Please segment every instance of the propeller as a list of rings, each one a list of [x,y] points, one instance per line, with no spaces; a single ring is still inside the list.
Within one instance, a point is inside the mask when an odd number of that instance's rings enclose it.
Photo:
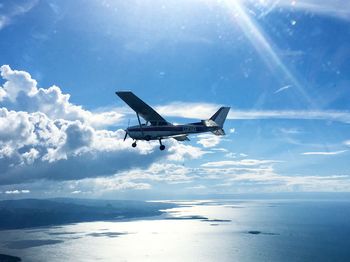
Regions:
[[[125,130],[123,131],[125,131],[125,135],[123,141],[125,141],[128,135],[127,129]],[[130,119],[128,119],[128,129],[130,124]]]

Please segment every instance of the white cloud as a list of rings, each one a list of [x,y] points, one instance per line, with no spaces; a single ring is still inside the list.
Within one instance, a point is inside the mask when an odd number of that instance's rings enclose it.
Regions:
[[[311,12],[327,16],[332,16],[341,19],[349,20],[350,18],[350,4],[346,1],[339,0],[335,0],[328,2],[321,2],[317,0],[310,0],[294,1],[292,2],[288,0],[282,0],[284,1],[279,1],[278,5],[281,6],[285,6],[294,8],[298,10],[308,11]]]
[[[139,141],[136,149],[132,148],[130,139],[123,141],[124,131],[120,129],[115,131],[107,130],[102,128],[104,124],[115,123],[125,112],[103,112],[93,113],[69,102],[69,95],[61,92],[60,88],[53,86],[47,89],[37,88],[37,83],[27,72],[14,70],[5,65],[1,67],[1,75],[6,81],[1,88],[0,114],[0,184],[13,184],[42,179],[61,180],[74,180],[92,177],[111,176],[116,172],[141,167],[146,168],[159,159],[168,159],[174,161],[181,161],[187,158],[198,158],[207,152],[202,151],[199,147],[181,144],[176,141],[170,140],[166,141],[167,150],[160,152],[157,147],[159,143]],[[131,184],[123,183],[123,188],[137,187],[142,188],[148,188],[146,184]]]
[[[30,190],[9,190],[5,191],[5,194],[25,194],[30,193]]]
[[[228,158],[234,159],[237,158],[237,153],[231,152],[227,152],[229,153],[225,154],[225,157]]]
[[[123,141],[124,130],[111,131],[105,130],[97,130],[85,123],[79,121],[55,120],[49,119],[45,114],[37,112],[31,113],[10,111],[1,107],[0,112],[0,184],[15,183],[44,178],[57,180],[80,179],[85,177],[104,176],[112,175],[116,171],[138,166],[147,166],[159,158],[171,157],[171,153],[175,159],[194,155],[194,157],[201,155],[200,150],[193,147],[185,148],[180,151],[176,149],[176,141],[173,145],[174,151],[164,152],[154,151],[154,143],[140,142],[138,148],[134,149],[130,146],[129,140]]]
[[[84,151],[89,151],[93,140],[94,131],[91,127],[84,125],[78,121],[73,122],[62,123],[61,131],[61,136],[58,142],[54,148],[49,148],[47,154],[43,156],[43,160],[48,160],[46,161],[52,162],[63,159],[67,159],[69,154],[73,155],[77,155],[86,152]]]
[[[240,111],[231,111],[228,117],[231,119],[292,119],[315,120],[322,120],[337,121],[346,123],[350,123],[350,112],[346,111],[342,111],[330,110],[326,111],[304,110],[271,110],[253,111],[255,110],[249,111]]]
[[[35,143],[36,137],[34,133],[33,134],[34,129],[33,120],[29,118],[29,115],[25,112],[19,112],[9,111],[5,108],[0,108],[0,143],[3,147],[6,141],[10,145],[14,146],[19,147],[29,144]]]
[[[280,130],[279,128],[280,132],[286,135],[296,135],[302,133],[302,131],[300,129],[296,128],[280,128]]]
[[[212,148],[211,151],[221,152],[225,153],[229,152],[229,150],[225,148]]]
[[[136,168],[118,173],[112,176],[94,178],[90,178],[74,181],[68,181],[60,182],[60,186],[55,186],[67,191],[74,189],[74,191],[87,192],[91,194],[102,194],[108,192],[114,191],[137,190],[148,190],[152,188],[152,184],[165,183],[170,185],[188,183],[193,181],[197,176],[193,174],[193,169],[187,168],[181,165],[170,163],[165,163],[153,163],[149,168]]]
[[[189,145],[188,145],[171,140],[170,139],[168,143],[172,144],[171,145],[167,151],[171,154],[169,155],[168,156],[168,160],[177,161],[182,161],[185,159],[197,159],[201,157],[205,154],[209,153],[211,152],[201,150],[200,148]]]
[[[310,0],[300,0],[296,1],[284,0],[277,1],[271,0],[258,1],[259,9],[260,13],[257,15],[260,17],[266,16],[266,15],[275,10],[279,11],[281,7],[285,7],[289,9],[293,9],[321,15],[335,17],[335,18],[349,20],[350,14],[350,5],[347,1],[339,0],[328,1]],[[243,3],[252,3],[257,4],[253,1],[247,0]]]
[[[323,120],[350,123],[350,111],[326,110],[247,110],[247,111],[231,108],[227,118],[232,119],[244,120],[251,119],[289,119],[312,120]],[[168,105],[158,106],[156,108],[159,113],[165,116],[176,117],[180,117],[192,119],[208,119],[219,109],[221,105],[206,103],[196,103],[174,102]]]
[[[136,169],[122,173],[118,175],[118,179],[122,179],[128,181],[138,181],[143,180],[161,182],[165,182],[171,184],[186,183],[192,181],[195,176],[191,174],[191,169],[185,167],[181,165],[170,163],[154,163],[147,169]]]
[[[165,190],[169,187],[176,187],[176,193],[181,193],[188,194],[189,191],[195,195],[199,190],[204,190],[207,194],[216,193],[223,194],[227,193],[254,192],[278,192],[301,191],[350,191],[350,175],[330,175],[326,176],[316,175],[304,175],[298,174],[288,175],[278,172],[275,168],[275,163],[270,160],[261,160],[251,159],[250,163],[255,163],[256,165],[231,165],[217,167],[215,166],[195,168],[187,167],[183,165],[161,161],[154,163],[147,168],[140,167],[118,172],[113,176],[85,178],[80,180],[60,181],[56,181],[38,180],[30,184],[22,184],[21,186],[30,189],[30,191],[42,195],[70,194],[74,191],[91,196],[98,196],[132,190]],[[5,186],[2,191],[13,190]],[[12,188],[18,186],[16,185],[11,185]]]
[[[204,190],[208,188],[204,185],[195,185],[197,186],[187,187],[185,188],[188,190]]]
[[[81,193],[126,190],[147,190],[159,183],[172,184],[197,182],[192,186],[205,185],[210,192],[214,187],[208,181],[217,180],[219,184],[231,185],[231,189],[241,185],[244,190],[246,185],[260,185],[272,189],[290,189],[296,186],[308,190],[313,187],[311,181],[325,188],[329,185],[333,188],[346,188],[347,176],[330,176],[323,178],[319,176],[288,176],[276,173],[273,166],[280,161],[270,160],[244,159],[204,163],[200,168],[189,168],[175,163],[187,159],[198,159],[204,155],[219,150],[214,148],[207,152],[201,148],[172,140],[165,140],[166,151],[159,151],[157,142],[147,142],[139,141],[137,149],[131,148],[130,138],[123,142],[124,131],[120,129],[115,131],[105,129],[104,125],[114,124],[126,114],[125,110],[91,112],[71,103],[68,94],[63,94],[60,88],[53,86],[46,89],[38,88],[36,81],[26,72],[13,70],[7,66],[2,66],[1,72],[6,81],[0,89],[0,183],[4,189],[2,192],[13,191],[8,185],[23,184],[15,188],[20,188],[27,183],[34,187],[53,185],[50,189],[54,191],[54,186],[61,187],[68,193],[81,191]],[[309,113],[309,118],[335,119],[339,121],[350,119],[347,112],[335,112],[339,115],[333,115],[326,112],[318,111],[322,116],[305,111],[264,111],[244,112],[239,110],[239,116],[247,119],[265,117],[269,118],[296,117],[303,117],[300,112]],[[177,114],[186,117],[202,118],[198,114],[204,113],[208,119],[220,107],[210,104],[196,104],[196,110],[184,110],[176,104],[170,104],[176,112],[168,112],[173,115]],[[213,147],[219,143],[218,137],[208,134],[199,136],[199,142],[205,147]],[[229,114],[230,118],[237,116],[234,111]],[[234,157],[247,157],[235,153]],[[164,113],[171,109],[163,107]],[[292,129],[285,133],[296,133]],[[56,182],[45,183],[49,179]],[[346,140],[345,145],[350,145]],[[342,153],[340,151],[330,153]]]
[[[274,93],[275,94],[279,93],[290,88],[292,85],[288,85],[284,86],[276,90]]]
[[[23,15],[28,12],[34,7],[36,6],[39,1],[37,0],[33,0],[31,1],[22,1],[20,4],[16,2],[15,4],[11,3],[13,1],[8,1],[9,6],[10,7],[6,9],[9,9],[7,13],[0,13],[0,30],[9,25],[12,23],[14,18],[18,16]]]
[[[245,191],[255,192],[259,191],[266,192],[312,191],[318,191],[316,192],[324,191],[333,192],[342,191],[350,191],[350,176],[341,175],[343,176],[336,175],[324,176],[308,176],[296,175],[292,176],[284,175],[280,175],[273,172],[269,173],[253,174],[246,174],[236,175],[229,179],[224,183],[225,187],[233,187],[238,186],[244,188]]]
[[[37,83],[27,72],[23,71],[12,70],[7,64],[0,67],[1,75],[6,81],[2,87],[0,87],[0,104],[10,110],[25,111],[29,113],[40,112],[52,119],[62,119],[74,121],[77,120],[96,127],[100,127],[118,124],[122,118],[123,114],[115,111],[99,112],[93,113],[84,109],[80,106],[70,103],[70,94],[63,94],[60,88],[56,86],[52,86],[46,89],[44,88],[38,88]]]
[[[221,141],[221,138],[222,137],[211,134],[201,134],[196,137],[200,139],[197,141],[197,144],[201,144],[203,147],[208,148],[214,147],[218,145]]]
[[[195,119],[208,119],[221,107],[214,104],[206,103],[190,103],[178,102],[174,102],[167,105],[158,106],[156,107],[156,111],[160,114],[166,116],[179,117]]]
[[[253,163],[257,165],[236,165],[236,161],[234,161],[234,165],[222,165],[216,164],[205,166],[196,172],[199,177],[218,181],[217,183],[209,182],[213,186],[208,187],[208,192],[227,193],[238,192],[278,192],[301,191],[350,191],[350,175],[330,175],[326,176],[308,175],[304,175],[296,174],[292,175],[280,174],[276,171],[274,165],[275,161],[267,160],[259,160],[251,159],[250,163]]]
[[[314,152],[305,152],[301,154],[303,155],[336,155],[341,154],[347,152],[347,150],[342,150],[338,151],[328,151],[322,152],[324,151]]]
[[[347,146],[350,146],[350,140],[346,140],[348,141],[344,141],[343,144]]]
[[[278,163],[281,161],[271,160],[265,160],[247,159],[244,159],[235,161],[231,160],[223,161],[212,162],[208,162],[201,165],[203,167],[216,167],[235,166],[255,166],[259,165],[268,164]]]
[[[33,164],[35,160],[39,157],[39,151],[34,148],[31,148],[30,150],[22,154],[23,159],[25,163],[29,165]]]

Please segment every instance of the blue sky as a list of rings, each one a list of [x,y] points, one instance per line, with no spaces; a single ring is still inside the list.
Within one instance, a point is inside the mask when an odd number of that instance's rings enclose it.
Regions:
[[[181,1],[34,1],[6,1],[0,4],[0,62],[1,68],[0,91],[0,164],[0,197],[28,196],[43,197],[58,196],[151,198],[240,193],[323,191],[350,191],[349,149],[350,99],[350,50],[348,46],[350,39],[350,4],[340,1],[318,1],[314,0],[292,1],[252,0],[230,1],[199,0]],[[208,118],[223,104],[232,108],[225,126],[227,136],[220,138],[210,135],[191,136],[191,142],[166,141],[167,152],[159,152],[157,143],[140,143],[136,149],[130,148],[131,140],[122,141],[123,131],[130,118],[132,125],[136,120],[133,114],[113,93],[117,90],[131,90],[171,121],[181,123]]]

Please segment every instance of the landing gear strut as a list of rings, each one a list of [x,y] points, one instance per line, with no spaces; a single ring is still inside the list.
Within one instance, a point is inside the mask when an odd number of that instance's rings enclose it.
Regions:
[[[160,147],[159,147],[162,152],[165,148],[165,146],[161,143],[161,139],[159,139]]]
[[[131,144],[133,145],[131,146],[135,148],[137,145],[136,141],[135,141]]]

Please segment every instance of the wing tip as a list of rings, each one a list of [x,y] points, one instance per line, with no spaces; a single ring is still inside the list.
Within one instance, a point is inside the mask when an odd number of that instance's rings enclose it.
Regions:
[[[133,93],[129,90],[119,90],[114,93],[118,94],[127,93]]]
[[[115,94],[121,98],[128,95],[134,95],[133,92],[125,90],[119,90],[121,91],[116,91]]]

